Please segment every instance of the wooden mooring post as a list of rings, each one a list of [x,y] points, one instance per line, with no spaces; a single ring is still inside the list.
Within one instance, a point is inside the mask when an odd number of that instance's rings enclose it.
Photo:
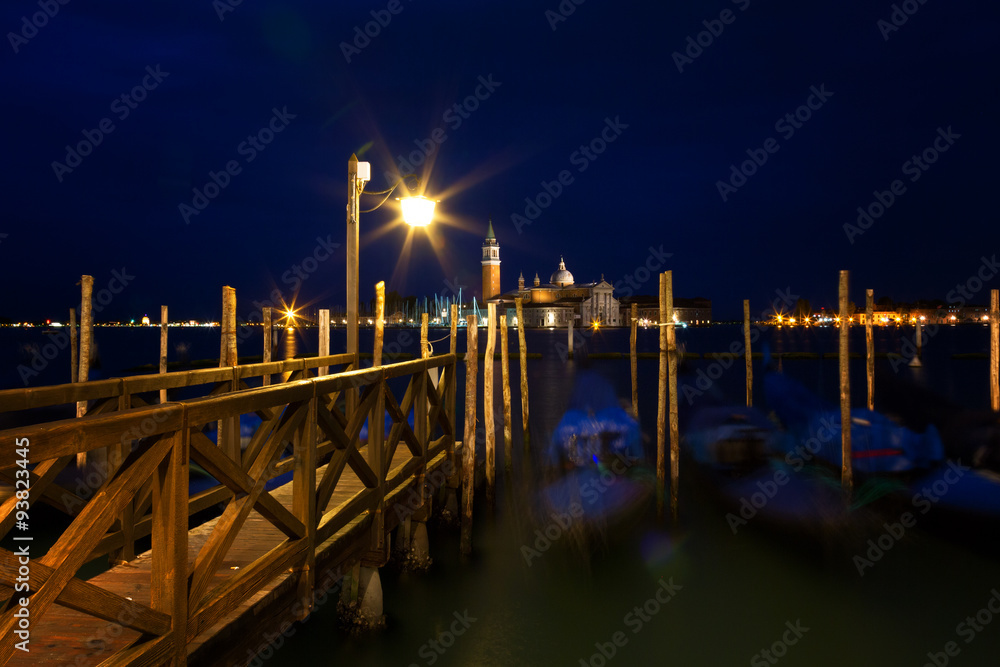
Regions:
[[[495,432],[493,383],[494,367],[494,359],[496,339],[496,305],[491,302],[488,306],[487,325],[487,341],[484,360],[484,419],[485,441],[486,483],[486,498],[487,506],[492,509],[494,505],[496,464],[495,459]]]
[[[752,391],[753,383],[752,358],[751,349],[750,320],[750,304],[749,300],[744,300],[743,304],[744,310],[744,334],[746,377],[746,403],[748,407],[752,407],[753,403]]]
[[[992,411],[1000,411],[1000,290],[994,289],[991,292],[990,323],[990,371],[991,405]]]
[[[638,304],[634,302],[631,306],[630,317],[631,321],[630,330],[630,359],[631,381],[631,392],[633,414],[637,421],[639,417],[638,404],[638,389],[637,366],[637,330]]]
[[[665,271],[665,300],[667,320],[666,332],[668,363],[669,432],[670,436],[670,473],[671,515],[674,523],[678,522],[679,470],[679,436],[677,386],[678,358],[673,304],[672,271]]]
[[[330,313],[329,309],[320,309],[318,313],[318,356],[322,357],[330,355]],[[322,366],[317,369],[317,376],[325,376],[329,374],[329,366]],[[376,336],[380,325],[376,323]]]
[[[511,415],[511,396],[509,378],[509,360],[508,339],[507,318],[505,314],[499,316],[501,339],[502,398],[503,402],[503,415],[504,423],[503,427],[504,443],[504,460],[508,481],[512,468],[512,438]]]
[[[167,371],[168,332],[168,305],[161,305],[160,324],[160,344],[159,367],[159,372],[164,375]],[[161,389],[159,393],[159,403],[163,404],[167,402],[167,389]]]
[[[463,480],[462,503],[462,517],[460,543],[461,554],[471,555],[472,547],[472,534],[473,500],[475,489],[476,422],[478,335],[477,323],[475,315],[468,315],[466,327],[467,339],[467,348],[465,357],[466,372],[465,421],[464,427],[462,476]]]
[[[573,315],[571,314],[568,322],[567,331],[567,359],[571,361],[574,357],[574,339],[573,330],[574,324]]]
[[[93,277],[88,275],[82,275],[81,282],[80,347],[79,358],[78,382],[86,382],[89,378],[93,330],[92,307]],[[77,405],[76,416],[81,417],[86,413],[87,405],[86,401],[79,401]],[[78,462],[80,457],[86,455],[78,455]]]
[[[520,385],[522,420],[522,426],[525,452],[529,449],[530,434],[529,429],[529,408],[527,374],[527,354],[523,316],[522,298],[516,298],[515,303],[518,333],[520,373]]]
[[[223,286],[223,295],[222,319],[220,323],[221,334],[220,347],[220,367],[236,367],[238,363],[236,331],[236,291],[233,287]],[[239,462],[241,458],[239,422],[239,417],[229,417],[218,422],[217,441],[218,447],[234,460]],[[231,388],[232,392],[238,389],[238,372],[234,370]]]
[[[273,344],[272,340],[273,332],[273,324],[272,320],[273,310],[271,307],[263,307],[262,312],[263,342],[263,354],[262,359],[263,363],[270,363]],[[264,374],[262,381],[263,386],[269,386],[271,382],[271,374]]]
[[[81,282],[80,346],[78,377],[78,382],[88,382],[89,376],[93,331],[92,304],[93,277],[89,275],[82,275]],[[87,401],[78,401],[76,407],[76,417],[83,417],[87,411]],[[85,467],[87,459],[87,453],[77,453],[76,459],[78,468]]]
[[[657,439],[657,461],[656,465],[657,483],[656,495],[657,499],[657,515],[662,518],[664,506],[666,474],[666,424],[667,402],[667,352],[666,329],[667,325],[666,312],[666,274],[662,272],[659,276],[659,313],[658,322],[659,344],[658,399],[658,407],[656,427]]]
[[[851,437],[851,417],[849,367],[849,340],[848,336],[850,323],[849,302],[849,271],[841,270],[839,276],[839,302],[840,320],[839,353],[840,391],[842,438],[842,488],[849,498],[852,493],[853,483]]]
[[[867,406],[869,410],[874,410],[874,355],[873,322],[874,306],[873,289],[866,289],[866,365],[867,387]]]

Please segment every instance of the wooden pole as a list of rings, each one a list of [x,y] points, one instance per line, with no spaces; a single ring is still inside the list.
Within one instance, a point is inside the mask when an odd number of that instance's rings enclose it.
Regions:
[[[850,319],[848,294],[849,278],[849,270],[840,270],[839,287],[840,333],[839,344],[840,370],[840,389],[842,440],[842,487],[849,498],[853,488],[853,480],[851,451],[851,430],[849,365],[849,342],[848,338]]]
[[[505,314],[499,316],[501,339],[502,394],[503,402],[503,415],[504,423],[503,427],[504,443],[505,471],[509,474],[512,469],[512,439],[511,416],[511,395],[509,379],[509,362],[507,318]]]
[[[998,333],[1000,329],[1000,296],[1000,290],[994,289],[991,292],[990,327],[990,347],[991,351],[990,362],[991,408],[994,412],[1000,410],[1000,337]]]
[[[743,304],[744,308],[744,331],[746,378],[746,401],[748,407],[752,407],[753,403],[752,393],[753,379],[750,331],[750,304],[749,300],[744,300]]]
[[[92,307],[93,277],[88,275],[83,275],[81,279],[81,309],[80,332],[80,344],[78,378],[78,382],[87,382],[89,378],[93,330]],[[78,401],[76,408],[76,417],[83,417],[87,411],[87,401]],[[86,465],[87,453],[77,453],[77,465],[80,469]]]
[[[463,507],[460,544],[461,552],[464,556],[472,553],[472,533],[473,501],[475,481],[475,465],[476,443],[475,439],[476,423],[478,333],[475,315],[468,315],[467,320],[467,349],[465,357],[466,367],[466,386],[462,476],[463,480]]]
[[[264,363],[269,363],[271,359],[272,348],[273,344],[272,340],[273,332],[272,315],[273,311],[271,307],[264,307],[262,312],[263,342],[263,355],[262,359]],[[270,374],[263,375],[263,385],[268,386],[271,382],[271,378]]]
[[[869,410],[874,410],[874,357],[873,320],[874,308],[873,289],[866,289],[866,365],[867,387],[867,406]]]
[[[667,362],[666,317],[666,274],[662,272],[659,276],[659,314],[658,321],[659,343],[658,402],[658,407],[656,427],[657,437],[657,515],[662,518],[664,506],[666,471],[666,435],[667,391]]]
[[[672,271],[665,271],[665,300],[667,319],[666,335],[667,341],[668,365],[669,425],[670,443],[671,497],[671,509],[672,519],[676,523],[678,518],[679,474],[679,434],[677,388],[678,356],[676,342],[676,331],[673,318]]]
[[[487,486],[486,493],[486,501],[489,508],[494,507],[495,487],[495,433],[493,387],[494,359],[496,339],[496,307],[495,303],[489,303],[487,311],[487,342],[484,361],[484,412],[486,475]]]
[[[319,309],[318,334],[318,356],[322,357],[330,355],[330,309]],[[329,366],[317,367],[317,376],[326,376],[329,372]],[[379,326],[376,325],[376,332]]]
[[[425,312],[421,314],[420,343],[420,358],[423,359],[429,358],[431,354],[430,346],[428,342],[428,334],[429,322],[428,313]]]
[[[229,318],[228,309],[229,305],[228,294],[229,287],[225,285],[222,289],[222,314],[220,320],[220,360],[219,364],[220,368],[227,366],[226,361],[228,357],[227,338],[226,334]]]
[[[525,327],[523,317],[522,299],[518,297],[515,302],[518,333],[520,371],[520,386],[522,417],[522,426],[525,451],[529,449],[530,432],[529,427],[529,408],[527,374],[527,353],[525,337]]]
[[[447,400],[449,420],[453,427],[457,430],[457,424],[455,423],[456,415],[457,373],[458,366],[457,359],[451,370],[451,380],[447,386],[448,392]],[[453,355],[457,354],[457,340],[458,308],[457,304],[451,304],[450,309],[450,326],[449,353]],[[453,471],[459,471],[460,467],[454,456],[454,447],[453,445],[450,454],[453,467]],[[460,476],[456,474],[456,479],[460,479]],[[454,438],[451,444],[454,445]],[[455,513],[457,516],[457,506]]]
[[[80,348],[79,359],[78,382],[88,382],[91,357],[92,339],[93,332],[92,305],[93,277],[85,274],[81,279],[81,295]],[[77,403],[77,418],[86,414],[87,404],[84,400]]]
[[[632,303],[631,308],[630,343],[631,392],[633,413],[637,420],[639,415],[638,408],[638,390],[637,367],[637,324],[638,307],[637,303]]]
[[[573,314],[571,313],[568,323],[567,333],[568,337],[567,342],[567,347],[568,351],[567,355],[567,359],[571,360],[574,358],[573,335],[573,327],[574,323]]]
[[[918,316],[915,323],[915,334],[916,356],[917,361],[920,362],[922,354],[922,323]]]
[[[220,367],[233,367],[238,365],[238,361],[236,345],[236,291],[234,287],[223,286],[223,318],[221,324],[221,348]],[[217,444],[228,457],[239,464],[240,460],[240,445],[239,416],[222,419],[218,424]],[[232,392],[239,388],[235,375],[231,387]]]
[[[382,358],[384,339],[384,321],[385,299],[385,285],[384,281],[380,281],[375,285],[376,293],[376,316],[374,337],[373,366],[380,366],[383,362]]]
[[[168,339],[168,306],[161,305],[160,345],[159,366],[159,372],[164,375],[167,371]],[[159,393],[159,400],[160,404],[167,402],[167,389],[161,389]]]
[[[70,308],[69,319],[70,335],[71,357],[71,382],[74,383],[78,382],[79,376],[79,364],[78,357],[79,353],[78,344],[78,333],[76,319],[76,308]]]

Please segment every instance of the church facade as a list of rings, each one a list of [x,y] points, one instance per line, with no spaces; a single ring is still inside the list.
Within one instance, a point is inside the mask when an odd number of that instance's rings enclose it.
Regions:
[[[597,324],[605,326],[621,326],[620,304],[613,294],[615,288],[602,277],[599,282],[576,283],[573,274],[568,270],[561,256],[557,270],[552,273],[548,282],[543,284],[536,272],[532,286],[526,285],[523,273],[519,277],[517,289],[503,293],[499,293],[499,248],[491,223],[483,247],[483,295],[486,303],[495,303],[499,312],[507,314],[507,321],[514,324],[516,319],[515,300],[522,299],[524,327],[566,327],[572,320],[574,325],[587,327]]]

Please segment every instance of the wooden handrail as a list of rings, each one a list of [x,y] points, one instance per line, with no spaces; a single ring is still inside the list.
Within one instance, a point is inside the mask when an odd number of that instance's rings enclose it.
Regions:
[[[197,369],[99,380],[37,387],[31,387],[0,390],[0,412],[7,412],[74,403],[80,401],[95,400],[176,388],[232,381],[234,370],[240,380],[282,373],[310,370],[324,366],[336,366],[348,364],[354,359],[349,353],[320,357],[248,364],[231,367]]]

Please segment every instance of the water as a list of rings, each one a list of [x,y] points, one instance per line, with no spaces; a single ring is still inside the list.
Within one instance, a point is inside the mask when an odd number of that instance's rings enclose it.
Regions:
[[[955,641],[949,665],[994,665],[1000,644],[1000,624],[988,610],[980,614],[978,626],[960,625],[983,609],[1000,583],[998,560],[939,539],[916,524],[860,577],[852,561],[882,529],[852,537],[853,542],[820,554],[795,538],[781,539],[751,523],[732,534],[723,513],[695,484],[682,464],[681,530],[674,530],[647,514],[638,524],[585,551],[566,533],[528,562],[521,547],[537,545],[535,532],[552,522],[536,508],[539,451],[567,406],[576,374],[583,368],[601,374],[624,399],[630,395],[628,360],[587,360],[587,352],[628,351],[628,331],[603,329],[577,344],[577,360],[565,363],[558,354],[566,332],[528,331],[528,348],[544,357],[529,361],[533,454],[528,472],[521,451],[517,364],[513,364],[514,473],[509,481],[500,470],[497,509],[491,514],[477,495],[473,559],[464,563],[458,556],[457,530],[431,528],[433,568],[426,574],[401,573],[385,567],[382,580],[388,629],[375,636],[354,637],[337,629],[334,603],[327,602],[278,647],[265,650],[266,665],[339,664],[390,665],[663,665],[775,664],[759,653],[766,649],[787,665],[923,665]],[[984,359],[952,360],[953,353],[988,351],[988,329],[978,327],[943,327],[925,344],[923,368],[899,367],[898,373],[971,408],[988,407],[987,363]],[[98,330],[104,373],[155,360],[157,344],[151,332]],[[837,360],[784,360],[783,369],[832,401],[837,397]],[[769,337],[772,350],[835,352],[837,330],[782,330]],[[640,412],[647,453],[655,450],[656,360],[639,360]],[[743,337],[739,326],[678,331],[678,342],[698,354],[722,351]],[[741,357],[692,402],[743,398],[744,380]],[[190,332],[191,359],[218,354],[217,332],[170,330],[180,343]],[[388,330],[385,343],[415,354],[417,332]],[[679,381],[697,388],[698,370],[714,374],[712,358],[691,361]],[[863,360],[851,363],[854,404],[864,404]],[[899,350],[899,331],[880,331],[877,351]],[[661,580],[677,585],[666,605],[654,600]],[[639,350],[656,351],[656,331],[640,331]],[[764,404],[762,365],[756,362],[755,403]],[[299,352],[315,350],[314,329],[296,340]],[[500,365],[497,361],[495,399],[500,447]],[[258,354],[259,337],[241,345],[241,354]],[[852,350],[863,351],[863,331],[853,331]],[[343,331],[334,331],[332,349],[343,349]],[[878,362],[879,373],[895,373],[888,359]],[[363,349],[371,344],[370,332],[361,332]],[[682,395],[682,415],[690,406]]]

